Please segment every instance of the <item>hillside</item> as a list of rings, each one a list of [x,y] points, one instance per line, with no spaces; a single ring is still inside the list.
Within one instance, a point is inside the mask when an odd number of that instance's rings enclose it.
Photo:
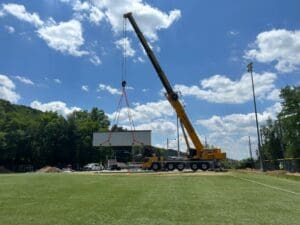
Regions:
[[[29,165],[34,168],[38,168],[47,165],[59,166],[61,167],[69,164],[78,167],[88,162],[95,161],[100,161],[102,157],[99,151],[92,147],[92,135],[94,131],[108,130],[109,122],[104,112],[96,108],[92,108],[91,112],[85,111],[78,111],[74,112],[65,118],[53,112],[42,112],[26,106],[12,104],[4,100],[0,100],[0,164],[14,170],[23,170],[19,168]]]

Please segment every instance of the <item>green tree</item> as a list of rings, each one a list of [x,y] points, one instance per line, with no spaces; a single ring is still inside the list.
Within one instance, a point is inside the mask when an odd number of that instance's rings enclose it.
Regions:
[[[69,155],[68,136],[68,132],[67,128],[68,128],[66,120],[61,116],[60,116],[55,113],[51,112],[47,112],[42,114],[38,121],[39,122],[38,127],[36,130],[35,138],[35,142],[34,149],[32,149],[35,153],[35,163],[40,166],[45,165],[63,165],[69,163],[70,153]]]
[[[285,151],[285,157],[300,157],[300,86],[295,87],[287,86],[281,90],[280,96],[283,100],[282,105],[282,109],[278,116],[278,123],[282,132],[283,140]]]
[[[76,111],[72,113],[72,114],[68,116],[68,120],[69,128],[74,129],[69,131],[72,135],[72,141],[71,145],[73,146],[75,154],[75,162],[77,166],[81,166],[89,162],[100,162],[104,157],[104,156],[99,149],[92,146],[92,138],[94,132],[104,131],[108,131],[109,125],[109,121],[103,110],[99,110],[98,108],[93,108],[90,113],[87,111]]]
[[[16,169],[20,165],[32,165],[37,168],[47,165],[57,166],[61,167],[69,164],[81,166],[88,162],[99,161],[106,156],[97,149],[92,146],[92,138],[93,132],[100,131],[107,131],[109,126],[109,121],[103,110],[94,107],[91,112],[85,111],[77,111],[73,113],[66,119],[56,113],[50,112],[43,112],[25,106],[15,105],[0,99],[0,165],[4,165],[12,169]]]
[[[263,158],[266,160],[275,160],[281,158],[283,158],[283,152],[281,146],[280,134],[278,124],[273,121],[269,118],[266,123],[266,125],[262,127],[261,131],[263,138],[262,150]]]

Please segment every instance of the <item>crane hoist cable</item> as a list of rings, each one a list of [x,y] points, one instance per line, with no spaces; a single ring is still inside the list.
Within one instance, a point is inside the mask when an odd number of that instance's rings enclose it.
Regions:
[[[127,71],[127,37],[126,22],[127,22],[124,18],[123,23],[123,44],[122,63],[121,78],[122,80],[121,84],[122,88],[122,92],[120,98],[118,102],[117,109],[114,115],[113,124],[117,126],[118,126],[121,112],[122,108],[123,98],[125,101],[127,112],[128,119],[130,127],[130,131],[132,136],[132,144],[137,143],[143,145],[145,145],[144,144],[136,139],[135,134],[135,125],[131,111],[128,96],[126,90],[127,81],[126,83]],[[109,131],[108,139],[99,145],[103,145],[105,143],[110,143],[113,133],[113,131]]]
[[[118,102],[117,108],[114,114],[113,124],[117,126],[118,126],[123,104],[121,103],[125,102],[125,107],[127,111],[127,115],[130,127],[130,131],[132,136],[132,145],[136,143],[141,144],[139,145],[144,145],[144,143],[140,142],[135,136],[135,125],[134,120],[132,115],[129,101],[128,96],[126,90],[126,85],[127,83],[124,79],[121,84],[122,86],[122,92]],[[111,130],[109,133],[108,138],[107,140],[100,144],[101,145],[105,144],[106,143],[110,143],[110,141],[114,132]]]
[[[121,112],[123,104],[123,99],[126,105],[128,119],[130,126],[130,130],[132,137],[132,145],[134,145],[136,143],[141,145],[145,145],[143,143],[138,140],[135,136],[135,125],[131,111],[130,105],[129,103],[128,96],[126,90],[126,81],[123,80],[121,84],[122,84],[122,93],[118,102],[118,104],[116,112],[114,116],[113,124],[117,126],[118,126]],[[103,144],[107,142],[110,143],[111,138],[113,134],[113,131],[110,131],[108,138]]]
[[[121,70],[122,77],[122,81],[126,81],[127,69],[127,25],[126,27],[127,22],[124,18],[123,21],[123,45],[122,62],[122,72]]]

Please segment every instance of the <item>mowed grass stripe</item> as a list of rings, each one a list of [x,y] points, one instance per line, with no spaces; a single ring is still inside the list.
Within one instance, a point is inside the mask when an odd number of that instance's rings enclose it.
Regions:
[[[253,180],[239,177],[235,176],[232,176],[238,179],[242,180],[256,184],[269,188],[285,192],[290,194],[299,195],[300,195],[300,193],[298,193],[288,190],[274,186],[263,183]]]
[[[104,175],[56,174],[33,174],[0,176],[0,224],[76,224],[80,225],[87,224],[161,224],[165,225],[174,224],[286,224],[288,214],[288,224],[298,224],[300,219],[299,198],[291,198],[274,190],[257,185],[232,177],[228,173],[224,175],[211,176],[195,174],[191,175],[148,175],[144,176],[131,174],[127,175]],[[242,173],[235,176],[244,176]]]
[[[284,175],[274,175],[262,172],[253,172],[255,173],[249,172],[234,172],[230,174],[232,175],[241,178],[242,178],[254,181],[263,184],[279,188],[280,189],[286,190],[300,194],[300,177],[296,177]],[[258,185],[260,184],[255,184]]]

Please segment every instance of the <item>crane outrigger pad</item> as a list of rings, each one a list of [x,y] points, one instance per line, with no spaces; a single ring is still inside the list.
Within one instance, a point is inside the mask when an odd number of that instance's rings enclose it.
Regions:
[[[133,131],[112,132],[101,132],[93,133],[93,146],[113,146],[111,147],[118,146],[151,146],[151,130],[137,130]]]

